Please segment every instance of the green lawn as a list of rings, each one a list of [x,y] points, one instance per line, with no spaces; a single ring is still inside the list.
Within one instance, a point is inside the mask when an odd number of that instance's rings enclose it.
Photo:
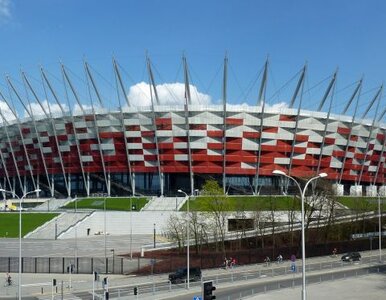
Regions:
[[[137,198],[119,197],[107,198],[100,197],[96,198],[89,198],[77,199],[76,204],[77,208],[82,209],[99,209],[104,210],[104,204],[106,204],[106,210],[110,210],[129,211],[131,210],[130,203],[131,202],[134,207],[135,205],[135,210],[138,211],[148,202],[147,198]],[[64,208],[69,209],[75,209],[75,200],[64,207]],[[106,203],[103,202],[106,201]]]
[[[10,237],[10,238],[19,236],[19,212],[5,212],[0,214],[0,237]],[[51,213],[30,213],[22,212],[22,236],[23,236],[32,231],[43,224],[57,216],[59,214]]]
[[[338,201],[345,206],[353,210],[362,211],[371,211],[378,210],[378,197],[363,197],[347,196],[343,196],[337,198]],[[381,197],[381,207],[382,211],[384,206],[385,208],[385,197]]]
[[[225,200],[220,205],[227,211],[246,211],[269,210],[301,210],[301,204],[298,198],[294,198],[293,196],[230,196],[222,198]],[[189,201],[189,207],[191,211],[209,211],[211,206],[210,202],[212,201],[210,197],[201,196],[199,197],[191,197]],[[187,203],[179,210],[186,211],[187,207]]]

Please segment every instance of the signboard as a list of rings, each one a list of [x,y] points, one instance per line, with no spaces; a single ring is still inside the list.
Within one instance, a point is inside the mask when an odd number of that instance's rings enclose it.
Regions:
[[[201,300],[203,299],[199,296],[193,296],[193,300]]]
[[[377,237],[379,236],[379,232],[367,232],[369,233],[355,234],[351,234],[351,239],[357,239],[364,238]],[[382,232],[382,236],[386,236],[386,232]]]

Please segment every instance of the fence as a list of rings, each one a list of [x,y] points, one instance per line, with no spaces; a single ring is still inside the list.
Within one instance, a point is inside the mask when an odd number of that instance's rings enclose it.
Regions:
[[[131,260],[126,258],[118,257],[110,258],[98,257],[22,257],[21,262],[21,267],[22,273],[62,273],[85,274],[90,274],[96,271],[100,273],[123,274],[128,274],[138,270],[150,264],[149,259],[135,259]],[[0,257],[0,272],[7,273],[5,272],[17,273],[19,269],[19,257]]]

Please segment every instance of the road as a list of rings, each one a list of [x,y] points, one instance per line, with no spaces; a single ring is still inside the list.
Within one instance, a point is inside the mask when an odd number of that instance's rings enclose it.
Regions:
[[[232,300],[259,292],[260,294],[269,293],[277,293],[284,288],[288,290],[298,289],[301,285],[301,273],[292,273],[290,269],[290,262],[286,261],[282,264],[273,264],[268,267],[262,264],[240,266],[233,269],[213,269],[203,270],[203,280],[213,280],[217,289],[215,293],[218,299]],[[201,294],[201,282],[192,282],[190,291],[187,291],[184,284],[170,284],[167,280],[167,273],[153,276],[143,276],[137,277],[107,274],[101,276],[101,280],[96,285],[97,294],[102,295],[101,281],[104,276],[109,277],[109,284],[110,298],[128,299],[133,300],[137,298],[133,295],[134,287],[138,287],[138,299],[190,299]],[[61,299],[61,288],[63,283],[63,299],[92,299],[92,274],[73,275],[71,281],[68,274],[25,274],[23,276],[23,295],[30,295],[40,299],[51,299],[51,286],[52,278],[56,278],[58,283],[58,292],[54,293],[55,299]],[[377,252],[364,252],[361,263],[341,263],[338,258],[324,257],[307,258],[307,282],[311,284],[325,281],[334,282],[338,279],[369,272],[375,272],[379,266]],[[0,298],[7,296],[14,297],[17,285],[4,289],[0,289]]]

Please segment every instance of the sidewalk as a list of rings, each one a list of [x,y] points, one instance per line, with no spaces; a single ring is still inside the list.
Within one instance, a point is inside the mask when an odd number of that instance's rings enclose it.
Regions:
[[[37,297],[41,299],[50,299],[52,291],[52,279],[56,279],[58,292],[57,299],[59,299],[63,281],[63,294],[85,291],[92,291],[93,274],[58,274],[44,274],[22,273],[22,295],[27,296],[27,295]],[[120,287],[132,290],[134,286],[146,283],[165,283],[168,279],[168,274],[164,274],[151,276],[137,276],[100,274],[100,280],[95,284],[95,289],[102,289],[102,281],[104,277],[108,277],[110,289]],[[253,273],[278,268],[286,267],[290,268],[291,261],[287,260],[280,264],[273,263],[267,268],[264,263],[240,266],[230,269],[226,269],[220,268],[203,270],[203,278],[209,278],[213,279],[224,274]],[[18,273],[12,273],[13,286],[0,289],[0,298],[9,297],[14,297],[17,293]],[[306,259],[307,264],[322,262],[335,262],[340,261],[341,253],[335,257],[325,256]],[[166,299],[172,296],[187,294],[187,290],[182,288],[177,290],[161,292],[157,292],[157,299]],[[376,255],[380,252],[376,251],[361,252],[363,258]],[[140,299],[154,299],[154,295],[150,293],[141,295]],[[201,293],[201,287],[192,286],[188,293],[197,292]],[[263,280],[277,280],[281,276],[259,278],[259,283]],[[296,261],[298,270],[301,270],[301,259]],[[230,282],[222,284],[220,282],[217,286],[229,286]],[[5,282],[6,274],[0,274]],[[301,273],[297,272],[294,276],[300,277]],[[124,298],[123,296],[119,299],[133,299],[133,297]],[[383,250],[383,255],[386,255],[386,250]],[[307,272],[315,272],[311,270]]]

